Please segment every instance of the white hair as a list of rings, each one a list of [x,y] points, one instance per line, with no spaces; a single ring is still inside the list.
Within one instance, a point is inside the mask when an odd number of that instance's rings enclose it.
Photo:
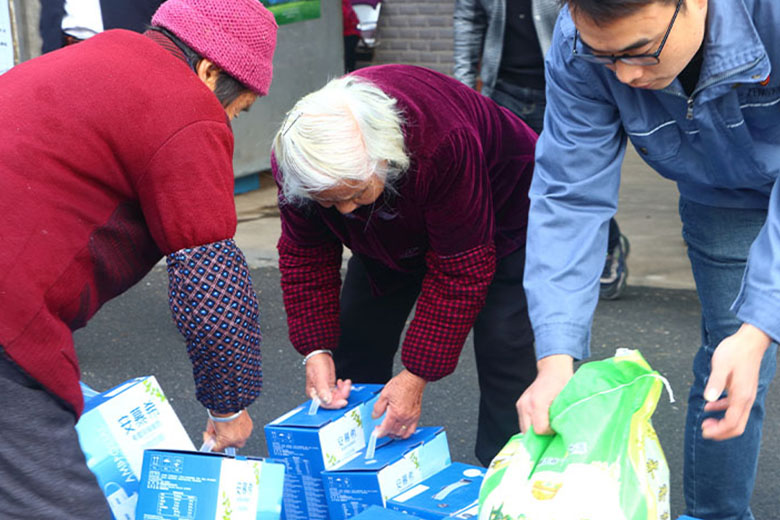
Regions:
[[[300,99],[290,111],[274,139],[273,149],[281,175],[283,195],[288,201],[294,203],[309,199],[314,195],[342,183],[360,185],[375,173],[390,190],[396,178],[408,168],[410,160],[406,152],[402,128],[403,118],[396,101],[370,82],[353,76],[346,76],[329,81],[324,87]]]

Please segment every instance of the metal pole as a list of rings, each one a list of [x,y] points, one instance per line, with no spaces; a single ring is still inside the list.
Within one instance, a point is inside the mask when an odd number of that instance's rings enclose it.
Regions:
[[[7,0],[9,9],[11,32],[13,53],[14,55],[14,64],[17,65],[21,62],[20,49],[17,23],[16,14],[14,6],[14,0]]]

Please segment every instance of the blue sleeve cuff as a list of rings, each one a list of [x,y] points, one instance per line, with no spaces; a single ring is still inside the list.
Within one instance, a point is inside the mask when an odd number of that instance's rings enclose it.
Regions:
[[[562,354],[568,355],[577,360],[582,360],[590,357],[590,327],[569,323],[549,323],[534,327],[535,347],[537,360],[553,355]]]
[[[777,299],[755,290],[751,291],[743,287],[737,299],[732,306],[731,309],[743,323],[747,323],[758,328],[771,337],[774,342],[780,342],[780,314],[778,311],[780,304]]]

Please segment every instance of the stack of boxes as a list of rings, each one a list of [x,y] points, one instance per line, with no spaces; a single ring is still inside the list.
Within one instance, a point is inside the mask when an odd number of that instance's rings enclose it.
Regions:
[[[115,520],[134,520],[136,505],[138,501],[143,455],[145,449],[167,448],[194,450],[194,446],[154,377],[150,376],[133,379],[106,392],[98,394],[87,387],[82,387],[85,398],[85,409],[76,426],[79,439],[88,466],[96,476],[98,483],[104,492]]]
[[[242,520],[280,520],[284,465],[263,459],[196,452],[190,439],[154,377],[136,378],[104,393],[98,393],[83,385],[85,409],[75,428],[87,463],[105,494],[115,520],[221,519]]]
[[[338,410],[321,409],[315,414],[309,415],[310,403],[299,406],[265,426],[265,433],[270,456],[284,462],[286,467],[286,476],[283,503],[284,517],[288,520],[327,520],[329,516],[326,494],[321,475],[323,471],[333,469],[356,457],[367,445],[367,441],[373,429],[379,423],[371,418],[373,407],[379,397],[380,385],[354,385],[346,407]]]
[[[441,427],[422,427],[406,440],[379,439],[372,458],[365,457],[372,431],[383,420],[370,417],[382,385],[354,385],[346,407],[338,410],[313,410],[309,401],[264,426],[269,452],[275,460],[197,452],[153,376],[135,379],[97,396],[86,388],[87,405],[77,428],[87,462],[103,488],[116,520],[218,519],[285,520],[394,520],[472,519],[478,517],[478,497],[485,469],[451,461],[446,434]],[[677,520],[697,520],[682,516]]]
[[[284,520],[343,520],[351,518],[391,518],[402,515],[408,520],[476,517],[476,505],[484,469],[462,464],[452,464],[446,434],[440,426],[419,428],[406,440],[379,439],[373,457],[367,460],[366,453],[371,433],[383,418],[372,419],[371,414],[382,387],[378,385],[354,385],[346,407],[338,410],[320,409],[310,416],[311,402],[305,403],[265,426],[265,433],[270,456],[286,464],[283,515]]]

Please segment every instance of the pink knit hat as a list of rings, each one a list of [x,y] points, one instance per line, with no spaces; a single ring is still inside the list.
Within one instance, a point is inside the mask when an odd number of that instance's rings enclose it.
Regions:
[[[272,60],[276,42],[277,25],[273,15],[257,0],[167,0],[158,9],[152,19],[152,25],[164,27],[173,33],[200,55],[214,63],[260,96],[266,95],[272,78]]]

